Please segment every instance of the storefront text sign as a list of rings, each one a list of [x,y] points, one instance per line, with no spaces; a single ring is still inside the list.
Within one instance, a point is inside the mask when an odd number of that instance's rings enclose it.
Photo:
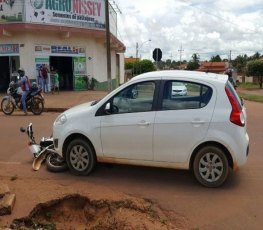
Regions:
[[[19,54],[19,45],[17,44],[0,44],[0,55],[3,54]]]
[[[29,22],[35,23],[56,24],[68,26],[80,27],[98,29],[105,29],[105,0],[26,0],[26,21]]]
[[[81,47],[74,46],[58,45],[36,45],[35,48],[35,53],[41,55],[45,55],[68,56],[85,57],[85,48]]]

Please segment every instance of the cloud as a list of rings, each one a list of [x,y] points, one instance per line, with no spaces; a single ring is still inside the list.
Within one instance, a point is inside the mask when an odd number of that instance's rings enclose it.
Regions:
[[[142,0],[125,1],[115,0],[122,12],[118,17],[118,30],[119,38],[127,47],[126,56],[134,56],[136,43],[143,45],[139,54],[146,58],[151,58],[151,53],[155,47],[162,48],[163,54],[163,59],[167,59],[173,56],[174,60],[179,60],[179,50],[182,44],[183,49],[182,58],[189,60],[193,53],[199,53],[202,59],[210,59],[210,57],[218,54],[227,57],[231,50],[233,54],[237,55],[246,53],[251,55],[258,51],[263,53],[263,19],[263,4],[262,0],[253,0],[249,1],[241,0],[217,0],[213,1],[209,0],[165,0],[161,1],[153,0]],[[150,38],[151,42],[145,43]]]

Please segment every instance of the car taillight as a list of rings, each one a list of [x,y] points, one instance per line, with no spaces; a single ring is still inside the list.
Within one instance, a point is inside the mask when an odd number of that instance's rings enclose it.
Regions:
[[[245,126],[245,119],[243,114],[242,109],[238,103],[238,102],[235,98],[231,91],[226,87],[225,86],[225,90],[232,107],[232,110],[230,116],[230,121],[235,124],[242,127]]]

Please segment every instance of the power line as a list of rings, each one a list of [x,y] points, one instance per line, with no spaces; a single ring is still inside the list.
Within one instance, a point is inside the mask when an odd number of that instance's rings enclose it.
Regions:
[[[207,11],[196,6],[194,6],[190,4],[191,5],[187,5],[189,6],[200,11],[215,17],[220,19],[228,23],[240,28],[240,25],[237,24],[229,20],[224,18],[224,17],[214,14],[209,11]],[[253,33],[258,34],[260,31],[253,30],[249,28],[242,28],[252,32]],[[186,3],[188,3],[187,0],[180,0]],[[244,34],[250,34],[252,33],[248,33],[244,32]]]

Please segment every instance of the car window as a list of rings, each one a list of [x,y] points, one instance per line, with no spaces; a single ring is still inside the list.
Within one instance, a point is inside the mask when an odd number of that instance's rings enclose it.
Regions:
[[[140,83],[132,85],[126,88],[114,96],[112,101],[113,109],[113,113],[124,113],[145,112],[150,111],[152,110],[153,102],[155,87],[155,82],[142,82],[144,83]]]
[[[200,84],[191,82],[177,81],[166,81],[164,87],[162,103],[162,110],[175,110],[192,109],[196,109],[201,108],[207,105],[211,98],[212,94],[212,89],[209,87],[205,85]]]

